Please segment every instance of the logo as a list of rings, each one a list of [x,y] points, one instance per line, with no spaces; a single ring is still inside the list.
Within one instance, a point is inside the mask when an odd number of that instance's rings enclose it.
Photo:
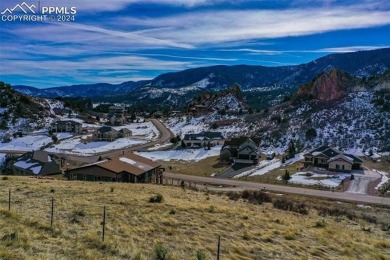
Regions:
[[[37,5],[33,4],[30,5],[25,2],[23,2],[12,7],[7,8],[0,13],[2,22],[9,22],[22,21],[20,22],[32,21],[36,22],[37,21],[68,22],[75,21],[75,16],[77,13],[77,8],[73,6],[41,6],[40,0],[39,2],[38,0]]]
[[[7,13],[12,14],[15,10],[19,10],[18,9],[26,14],[28,14],[30,12],[34,14],[35,14],[35,12],[36,6],[32,4],[30,7],[26,2],[21,3],[23,4],[18,4],[14,6],[14,7],[10,9],[10,8],[5,9],[1,14],[5,14]]]

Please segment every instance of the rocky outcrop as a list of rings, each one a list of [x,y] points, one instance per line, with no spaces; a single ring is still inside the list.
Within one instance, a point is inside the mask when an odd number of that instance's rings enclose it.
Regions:
[[[347,73],[343,71],[336,69],[332,69],[328,71],[323,73],[318,76],[311,82],[302,86],[298,89],[297,96],[308,96],[320,100],[324,100],[328,101],[335,100],[339,100],[345,97],[352,88],[356,82],[354,78]]]

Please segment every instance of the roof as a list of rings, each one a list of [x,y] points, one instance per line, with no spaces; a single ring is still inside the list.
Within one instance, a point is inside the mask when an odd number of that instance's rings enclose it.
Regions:
[[[144,173],[153,169],[161,166],[162,165],[151,160],[141,156],[131,153],[127,153],[124,155],[112,158],[106,162],[98,165],[100,167],[107,169],[116,173],[125,172],[135,175],[140,175]]]
[[[323,146],[319,147],[310,151],[303,156],[317,156],[321,154],[326,157],[329,158],[331,158],[341,153],[341,152],[338,151],[334,149],[329,147],[330,146]]]
[[[224,138],[221,132],[200,132],[202,133],[194,134],[185,134],[184,139],[185,140],[217,140],[224,139]]]
[[[151,160],[141,156],[131,153],[126,153],[123,155],[114,157],[101,161],[70,170],[70,171],[93,166],[102,168],[108,170],[117,174],[125,172],[126,173],[138,176],[146,172],[161,166],[162,165]]]
[[[123,128],[119,130],[119,133],[132,133],[132,131],[126,128]]]
[[[113,132],[119,132],[113,128],[109,126],[104,126],[96,130],[100,133],[104,133]]]
[[[82,125],[81,123],[71,120],[59,120],[61,121],[57,121],[52,124],[55,125],[65,125],[69,124],[74,125]]]
[[[346,161],[354,163],[362,163],[362,160],[361,160],[355,156],[350,154],[343,153],[332,148],[328,146],[322,146],[308,152],[303,156],[315,156],[322,155],[328,158],[329,158],[328,162],[338,159],[343,159]]]
[[[255,143],[257,146],[260,142],[260,139],[255,137],[249,137],[241,136],[243,137],[232,138],[226,139],[224,143],[223,148],[226,146],[230,146],[234,147],[235,146],[239,146],[245,142],[249,139]]]
[[[353,164],[354,160],[351,158],[342,154],[338,154],[338,155],[333,157],[328,160],[329,163],[333,161],[338,160],[340,159],[345,161],[351,164]]]
[[[19,157],[13,165],[18,168],[20,168],[29,171],[33,174],[38,175],[46,175],[58,173],[60,172],[59,166],[54,162],[49,154],[45,151],[38,150],[38,151],[29,152]]]

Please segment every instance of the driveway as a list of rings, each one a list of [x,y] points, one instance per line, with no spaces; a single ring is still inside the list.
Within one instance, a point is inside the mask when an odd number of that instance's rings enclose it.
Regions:
[[[354,180],[351,181],[349,186],[347,190],[346,191],[347,193],[362,194],[368,194],[368,189],[371,182],[381,178],[381,175],[374,171],[370,170],[361,170],[363,171],[358,171],[354,172]]]

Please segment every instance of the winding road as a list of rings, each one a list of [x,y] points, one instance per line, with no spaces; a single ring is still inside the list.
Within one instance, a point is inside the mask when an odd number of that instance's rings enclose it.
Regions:
[[[386,198],[377,196],[372,196],[364,194],[349,193],[341,192],[333,192],[329,191],[319,190],[300,188],[288,186],[268,184],[249,182],[245,181],[241,181],[226,179],[221,179],[205,177],[170,173],[165,171],[164,177],[199,183],[215,185],[222,186],[229,186],[234,188],[232,190],[239,188],[244,189],[264,189],[271,191],[285,193],[298,194],[308,196],[313,196],[323,198],[345,201],[348,201],[362,203],[369,203],[390,206],[390,198]]]

